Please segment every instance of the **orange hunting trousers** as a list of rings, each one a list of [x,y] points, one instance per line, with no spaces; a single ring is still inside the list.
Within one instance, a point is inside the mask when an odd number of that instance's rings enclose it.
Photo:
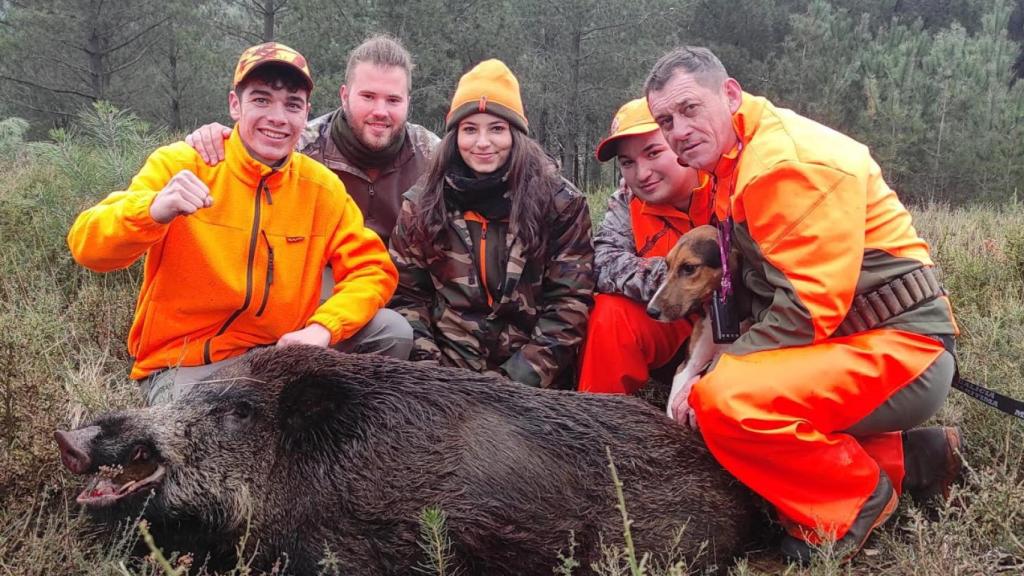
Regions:
[[[928,337],[904,331],[881,329],[828,340],[812,345],[756,352],[741,356],[723,355],[715,368],[695,385],[690,398],[705,442],[718,461],[741,481],[774,505],[783,518],[809,531],[843,536],[876,486],[880,469],[885,470],[898,491],[904,476],[902,444],[899,431],[858,438],[842,432],[863,419],[906,385],[918,378],[944,351],[942,344]]]
[[[588,325],[588,331],[581,360],[581,368],[578,389],[582,392],[624,394],[634,394],[648,381],[650,369],[659,367],[670,361],[692,332],[692,325],[686,320],[667,323],[655,320],[646,314],[646,305],[621,295],[597,294]]]

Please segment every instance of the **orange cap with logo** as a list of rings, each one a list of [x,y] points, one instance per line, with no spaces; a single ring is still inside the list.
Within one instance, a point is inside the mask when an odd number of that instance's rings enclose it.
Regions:
[[[308,89],[311,93],[313,86],[313,80],[306,59],[299,53],[290,47],[276,42],[269,42],[250,47],[245,50],[240,57],[235,70],[233,80],[233,87],[237,87],[247,75],[260,66],[271,63],[281,63],[289,66],[300,72],[307,84]]]
[[[595,152],[596,157],[600,162],[604,162],[616,156],[617,152],[616,142],[623,137],[640,134],[646,134],[660,129],[650,112],[646,98],[639,98],[628,102],[621,107],[614,117],[608,135],[598,145]]]

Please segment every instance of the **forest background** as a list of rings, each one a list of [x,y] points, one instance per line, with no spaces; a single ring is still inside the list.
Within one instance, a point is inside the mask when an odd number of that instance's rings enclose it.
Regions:
[[[387,32],[402,40],[415,57],[411,120],[439,132],[458,77],[476,62],[495,56],[507,62],[520,79],[533,135],[562,162],[564,173],[584,190],[615,183],[614,166],[599,166],[591,154],[619,105],[640,95],[643,80],[655,60],[674,45],[709,45],[748,92],[763,95],[869,144],[891,183],[906,201],[1003,201],[1015,199],[1024,181],[1024,84],[1015,80],[1024,73],[1024,0],[635,0],[417,0],[0,0],[0,119],[8,118],[4,129],[24,132],[29,139],[46,138],[50,130],[68,127],[82,108],[100,100],[133,112],[143,120],[178,134],[215,119],[228,124],[226,98],[234,63],[244,46],[275,39],[299,50],[309,59],[318,86],[313,96],[314,116],[336,108],[348,51],[372,32]]]

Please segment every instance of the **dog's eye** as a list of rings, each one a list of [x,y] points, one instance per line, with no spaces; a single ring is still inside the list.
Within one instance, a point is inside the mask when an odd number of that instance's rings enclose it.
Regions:
[[[697,271],[697,265],[693,264],[682,264],[678,269],[679,276],[689,276],[693,274]]]

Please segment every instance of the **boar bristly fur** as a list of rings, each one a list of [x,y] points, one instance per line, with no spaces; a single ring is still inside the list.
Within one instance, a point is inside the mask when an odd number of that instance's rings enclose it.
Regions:
[[[695,567],[726,564],[748,541],[757,516],[751,494],[720,468],[697,437],[639,399],[536,389],[459,369],[298,346],[258,351],[194,387],[186,396],[168,405],[106,415],[80,431],[57,434],[65,461],[75,472],[105,475],[78,497],[87,507],[115,515],[136,514],[144,507],[158,541],[167,548],[209,554],[212,566],[233,562],[236,543],[249,531],[246,551],[260,570],[287,561],[287,573],[314,574],[328,551],[345,574],[408,574],[427,561],[418,543],[422,510],[433,506],[445,511],[454,560],[464,574],[514,575],[550,573],[574,535],[580,575],[601,557],[600,541],[621,547],[623,527],[605,447],[609,448],[622,483],[638,552],[665,553],[682,533],[676,550]]]

